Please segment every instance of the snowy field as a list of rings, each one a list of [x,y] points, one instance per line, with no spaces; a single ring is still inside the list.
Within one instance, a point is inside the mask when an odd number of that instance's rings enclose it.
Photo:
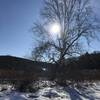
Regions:
[[[47,87],[39,89],[36,93],[21,93],[14,90],[13,90],[11,86],[5,85],[0,85],[0,100],[100,100],[100,82],[97,82],[92,85],[86,86],[87,85],[83,86],[80,86],[76,88],[76,86],[72,86],[62,87],[59,86],[51,88],[52,87]]]

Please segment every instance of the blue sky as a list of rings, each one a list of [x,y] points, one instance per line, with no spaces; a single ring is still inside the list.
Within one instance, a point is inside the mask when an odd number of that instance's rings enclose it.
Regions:
[[[31,44],[32,46],[32,37],[31,28],[33,24],[33,23],[38,17],[39,11],[42,4],[41,5],[41,0],[0,0],[0,55],[7,55],[22,56],[27,55],[30,51],[32,47]]]
[[[32,39],[33,33],[32,35],[31,29],[33,24],[39,17],[39,12],[42,7],[42,0],[0,0],[0,55],[10,55],[22,57],[26,55],[30,54],[32,47],[33,44],[34,46]],[[93,40],[92,43],[91,48],[88,48],[89,51],[95,51],[93,50],[100,51],[100,47],[99,42]],[[100,1],[98,0],[96,0],[99,2],[94,2],[92,3],[96,11],[96,15],[97,14],[99,18],[100,16],[100,12],[99,14],[100,6],[99,8]]]

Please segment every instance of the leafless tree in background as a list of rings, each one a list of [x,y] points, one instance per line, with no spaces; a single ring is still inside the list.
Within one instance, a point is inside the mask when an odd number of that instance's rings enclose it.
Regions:
[[[40,21],[36,22],[33,27],[34,39],[35,40],[34,42],[36,46],[33,50],[32,52],[32,56],[34,60],[45,60],[51,62],[51,61],[54,62],[64,63],[65,59],[76,54],[80,54],[82,51],[82,40],[87,42],[88,43],[90,42],[93,37],[94,39],[96,35],[95,34],[97,30],[98,32],[100,28],[97,22],[97,20],[93,14],[92,8],[91,8],[90,4],[90,0],[44,0],[44,7],[41,11],[41,16]],[[51,35],[48,28],[51,23],[59,23],[59,24],[61,28],[60,33],[55,37],[51,36]]]

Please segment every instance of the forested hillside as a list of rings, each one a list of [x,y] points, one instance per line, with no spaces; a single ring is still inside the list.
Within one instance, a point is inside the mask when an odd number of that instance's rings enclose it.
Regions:
[[[52,80],[58,79],[63,80],[92,80],[99,79],[100,73],[100,54],[99,52],[97,53],[95,52],[91,54],[87,53],[78,57],[68,58],[66,61],[66,65],[62,66],[64,67],[59,67],[59,65],[43,62],[32,61],[27,59],[15,57],[9,56],[0,56],[0,77],[4,79],[14,79],[12,80],[19,79],[25,79],[38,80],[40,78],[46,78]]]

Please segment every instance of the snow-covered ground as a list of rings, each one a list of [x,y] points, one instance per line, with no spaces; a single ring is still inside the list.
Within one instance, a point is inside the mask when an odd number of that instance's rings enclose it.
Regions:
[[[88,85],[82,86],[80,86],[76,88],[76,86],[70,86],[62,87],[58,86],[54,87],[50,88],[52,87],[47,87],[39,89],[36,93],[21,93],[11,89],[13,87],[6,85],[0,85],[0,100],[100,100],[100,82],[97,82],[92,85],[86,86]]]

